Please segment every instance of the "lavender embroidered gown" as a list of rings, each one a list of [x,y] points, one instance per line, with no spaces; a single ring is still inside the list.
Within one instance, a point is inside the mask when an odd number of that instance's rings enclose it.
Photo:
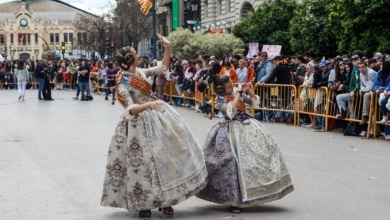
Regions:
[[[226,119],[221,121],[212,127],[206,138],[204,148],[203,148],[208,174],[208,181],[206,187],[196,196],[202,199],[221,204],[238,207],[246,207],[258,205],[283,198],[287,194],[294,190],[289,173],[284,161],[281,153],[270,131],[257,120],[251,119],[249,124],[243,124],[240,120],[237,113],[232,111],[231,103],[218,103],[214,106],[223,112]],[[245,103],[252,104],[254,100],[244,94],[243,100]]]

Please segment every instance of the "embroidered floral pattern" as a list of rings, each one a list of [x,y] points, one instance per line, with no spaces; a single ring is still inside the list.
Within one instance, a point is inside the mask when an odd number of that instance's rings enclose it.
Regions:
[[[126,167],[122,167],[120,160],[117,158],[112,165],[107,165],[107,171],[110,177],[113,177],[123,179],[126,175],[127,168]]]
[[[196,196],[209,201],[234,206],[243,207],[256,205],[280,199],[293,190],[293,188],[289,174],[280,152],[270,132],[259,122],[252,119],[251,124],[245,125],[235,120],[231,121],[229,120],[219,123],[212,127],[206,138],[206,143],[203,149],[208,173],[208,183],[205,188]]]
[[[141,184],[140,184],[137,182],[134,187],[134,190],[132,192],[128,192],[128,196],[129,200],[132,204],[139,203],[147,202],[145,201],[148,199],[148,195],[146,195],[152,193],[148,190],[143,190]]]
[[[193,135],[175,110],[167,104],[163,103],[165,110],[164,114],[156,111],[144,111],[135,115],[130,115],[126,112],[118,124],[109,148],[107,171],[105,177],[101,205],[106,206],[126,208],[134,214],[141,210],[172,206],[189,198],[202,189],[205,185],[207,173],[201,148]],[[119,82],[117,88],[127,108],[155,100],[154,98],[146,95],[138,89],[132,88],[130,84]],[[175,172],[183,170],[183,174]],[[168,158],[176,158],[171,160]]]

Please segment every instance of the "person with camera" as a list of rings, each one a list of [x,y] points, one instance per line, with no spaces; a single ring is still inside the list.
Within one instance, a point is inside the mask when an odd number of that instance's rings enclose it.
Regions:
[[[54,72],[53,65],[52,67],[51,61],[47,62],[46,63],[46,59],[43,63],[44,69],[44,84],[42,92],[43,98],[44,100],[48,101],[52,101],[54,100],[51,95],[51,88],[52,90],[51,79],[53,78]]]
[[[89,100],[93,99],[91,97],[89,84],[90,70],[90,69],[87,64],[86,66],[86,61],[83,60],[78,70],[79,78],[79,84],[81,95],[81,100]]]
[[[38,98],[39,100],[43,100],[42,96],[42,92],[44,85],[45,81],[44,72],[45,71],[44,69],[45,67],[43,63],[46,61],[42,60],[39,60],[36,66],[35,71],[35,76],[37,77],[38,81]]]
[[[232,80],[226,75],[214,77],[214,81],[215,91],[217,95],[215,106],[223,114],[224,118],[213,126],[207,135],[203,149],[208,175],[208,181],[206,187],[195,195],[202,199],[212,202],[231,206],[232,213],[240,213],[242,207],[250,207],[280,199],[294,190],[290,175],[281,153],[273,136],[269,130],[257,120],[250,118],[246,113],[246,104],[252,105],[258,103],[258,98],[251,89],[248,83],[240,83],[237,88],[233,86]]]

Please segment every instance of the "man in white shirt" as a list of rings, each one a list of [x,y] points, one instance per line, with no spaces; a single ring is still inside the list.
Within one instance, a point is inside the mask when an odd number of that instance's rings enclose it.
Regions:
[[[236,71],[238,78],[238,83],[243,83],[248,81],[248,70],[245,66],[244,60],[242,58],[240,61],[239,59],[238,65],[238,69]]]
[[[360,95],[363,95],[362,117],[360,124],[366,124],[368,120],[370,104],[371,100],[371,95],[370,90],[371,92],[375,84],[377,73],[373,70],[367,67],[367,64],[364,62],[360,62],[359,61],[358,66],[360,73],[360,92],[359,90]]]

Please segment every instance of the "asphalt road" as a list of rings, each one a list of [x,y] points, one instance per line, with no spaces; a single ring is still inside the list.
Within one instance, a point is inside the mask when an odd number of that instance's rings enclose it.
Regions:
[[[108,208],[99,206],[108,147],[117,122],[123,110],[118,103],[113,106],[100,95],[95,95],[92,102],[73,101],[72,96],[76,92],[53,90],[54,101],[37,101],[37,90],[28,90],[25,101],[17,101],[17,90],[0,90],[0,219],[9,220],[47,219],[66,220],[122,220],[136,218],[123,209]],[[342,219],[390,219],[390,159],[390,143],[383,140],[366,140],[355,137],[346,137],[341,134],[329,132],[314,132],[309,128],[268,123],[266,125],[273,133],[281,149],[293,180],[295,191],[278,201],[252,208],[244,208],[241,214],[231,214],[228,207],[208,202],[193,197],[176,206],[174,219],[251,219],[272,220],[287,219],[291,220]],[[185,108],[176,108],[190,126],[202,144],[209,128],[219,119],[209,120],[201,114]],[[169,218],[153,209],[152,218]]]

